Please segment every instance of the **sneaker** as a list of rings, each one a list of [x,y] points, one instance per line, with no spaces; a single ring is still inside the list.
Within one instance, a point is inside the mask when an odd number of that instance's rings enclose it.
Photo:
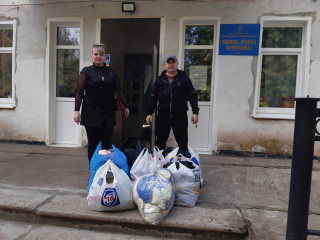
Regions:
[[[191,155],[189,151],[184,151],[179,149],[176,155],[182,154],[183,156],[187,158],[191,158]]]

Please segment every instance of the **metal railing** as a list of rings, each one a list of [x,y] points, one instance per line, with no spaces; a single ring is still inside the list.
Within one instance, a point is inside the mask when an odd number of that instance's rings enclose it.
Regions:
[[[320,236],[320,231],[308,229],[309,208],[313,161],[314,157],[314,141],[320,141],[320,136],[317,137],[315,133],[319,134],[316,128],[319,121],[320,113],[320,109],[317,109],[317,104],[320,98],[295,98],[296,104],[294,135],[292,162],[290,187],[288,213],[287,222],[286,240],[306,240],[308,235],[313,235]]]

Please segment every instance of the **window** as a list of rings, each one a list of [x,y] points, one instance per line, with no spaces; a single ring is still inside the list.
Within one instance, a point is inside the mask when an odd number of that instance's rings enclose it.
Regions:
[[[79,74],[80,47],[80,27],[70,26],[63,26],[55,28],[57,29],[56,63],[57,64],[56,71],[56,97],[64,97],[73,98],[76,87],[77,81]]]
[[[212,64],[214,48],[214,25],[205,22],[195,23],[187,22],[184,26],[183,56],[184,62],[184,69],[192,81],[193,85],[197,92],[199,101],[210,102],[211,94],[211,83],[213,68]]]
[[[306,96],[309,74],[308,76],[310,44],[310,34],[311,18],[265,17],[261,19],[261,50],[258,61],[258,67],[255,91],[255,99],[253,112],[252,116],[258,118],[294,119],[294,101],[291,101],[290,98]]]
[[[14,108],[16,104],[15,103],[15,90],[14,83],[15,61],[15,47],[16,21],[4,21],[0,23],[0,108]]]

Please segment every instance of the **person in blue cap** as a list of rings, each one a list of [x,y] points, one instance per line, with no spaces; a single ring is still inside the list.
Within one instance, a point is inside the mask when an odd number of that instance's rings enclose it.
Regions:
[[[190,103],[192,110],[191,122],[195,125],[198,121],[199,108],[198,103],[197,94],[190,79],[184,71],[178,69],[178,61],[175,55],[171,54],[165,57],[164,66],[165,70],[161,74],[155,81],[150,96],[146,113],[147,114],[146,121],[147,124],[151,125],[153,119],[152,115],[155,109],[156,111],[156,124],[155,128],[156,136],[156,141],[155,145],[161,150],[166,150],[166,143],[170,133],[171,128],[172,128],[174,136],[179,148],[179,151],[188,152],[188,119],[187,115],[188,107],[188,102]]]

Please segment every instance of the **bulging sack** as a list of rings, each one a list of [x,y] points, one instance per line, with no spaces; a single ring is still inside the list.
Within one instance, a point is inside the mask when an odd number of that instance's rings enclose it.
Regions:
[[[135,206],[132,195],[133,184],[126,173],[121,169],[116,166],[111,160],[108,160],[103,166],[99,168],[95,175],[87,197],[88,205],[91,210],[100,211],[117,211],[122,210],[131,209],[135,208]]]
[[[199,154],[197,153],[192,149],[188,146],[188,149],[191,156],[192,157],[188,158],[180,154],[178,159],[175,160],[180,161],[191,161],[197,165],[198,165],[200,174],[200,189],[203,185],[204,181],[201,167]],[[179,147],[178,147],[173,150],[165,157],[166,161],[171,162],[176,158],[176,155],[178,155]]]
[[[175,193],[175,205],[185,206],[186,207],[194,207],[199,196],[200,190],[200,175],[199,166],[191,161],[176,161],[179,157],[178,155],[172,162],[164,166],[172,172],[173,177],[174,181]]]
[[[126,157],[123,152],[122,152],[117,148],[113,145],[112,144],[113,149],[114,150],[105,155],[100,155],[99,152],[101,149],[101,142],[100,142],[95,151],[91,159],[90,164],[90,177],[87,190],[89,191],[91,185],[97,171],[97,170],[109,160],[110,160],[126,173],[129,177],[129,168],[128,163]]]
[[[172,175],[170,171],[166,169],[158,169],[155,174],[148,174],[140,177],[134,182],[133,193],[133,197],[134,201],[138,207],[140,213],[145,220],[149,223],[155,225],[162,221],[167,215],[171,209],[174,203],[175,199],[175,194],[173,184],[173,180]]]

